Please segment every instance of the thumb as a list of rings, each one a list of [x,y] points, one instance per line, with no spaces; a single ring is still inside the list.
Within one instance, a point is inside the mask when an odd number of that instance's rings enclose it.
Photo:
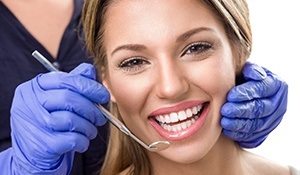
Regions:
[[[70,72],[69,74],[74,75],[81,75],[87,78],[95,80],[96,78],[96,71],[95,67],[91,64],[87,63],[82,63],[79,65]]]

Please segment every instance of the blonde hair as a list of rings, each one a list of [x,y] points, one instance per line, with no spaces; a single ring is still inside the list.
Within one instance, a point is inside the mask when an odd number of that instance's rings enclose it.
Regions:
[[[239,60],[236,60],[237,68],[239,71],[251,52],[252,40],[252,36],[249,19],[249,12],[246,0],[202,0],[202,2],[208,6],[215,14],[223,24],[233,48],[238,51]],[[109,175],[118,174],[126,170],[127,174],[138,175],[142,174],[145,175],[151,175],[151,164],[147,156],[146,150],[127,136],[120,132],[114,127],[110,127],[110,133],[109,142],[107,155],[101,171],[101,175]],[[84,3],[82,19],[87,47],[93,56],[95,60],[96,67],[104,71],[107,64],[105,52],[103,45],[103,37],[105,21],[105,15],[109,6],[117,0],[85,0]],[[116,104],[110,104],[110,111],[122,121],[122,119],[118,112]]]

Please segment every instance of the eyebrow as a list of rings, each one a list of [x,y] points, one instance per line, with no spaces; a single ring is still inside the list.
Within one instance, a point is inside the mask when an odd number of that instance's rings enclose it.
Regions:
[[[212,28],[204,27],[200,27],[188,31],[182,34],[177,38],[176,42],[182,42],[186,40],[191,37],[191,36],[200,32],[206,31],[215,33],[215,32]],[[139,44],[125,44],[127,45],[122,45],[113,50],[114,51],[110,54],[112,55],[118,51],[121,50],[138,51],[145,50],[146,48],[146,46]]]
[[[120,50],[127,50],[136,51],[140,51],[145,49],[147,48],[143,45],[137,44],[126,44],[128,45],[123,45],[116,48],[111,54],[112,55],[116,52]]]
[[[188,31],[182,34],[177,38],[176,42],[182,42],[186,40],[191,37],[191,36],[200,32],[202,32],[206,31],[216,33],[215,30],[211,29],[213,28],[203,27],[198,27],[200,28],[196,28]]]

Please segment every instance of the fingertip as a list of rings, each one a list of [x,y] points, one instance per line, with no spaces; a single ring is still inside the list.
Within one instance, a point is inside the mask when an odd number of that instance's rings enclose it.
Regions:
[[[82,136],[79,141],[78,139],[75,143],[74,141],[72,147],[74,149],[71,149],[77,152],[81,153],[85,152],[88,148],[90,143],[90,140],[86,137]]]
[[[234,102],[239,99],[240,93],[239,86],[236,86],[231,89],[230,90],[227,95],[227,101]]]
[[[250,148],[254,148],[252,144],[253,143],[249,143],[240,141],[236,143],[239,145],[237,146],[248,149]]]
[[[223,129],[228,129],[230,124],[230,120],[227,118],[223,116],[221,119],[220,123]]]
[[[251,100],[253,99],[253,92],[257,92],[252,90],[255,86],[254,85],[256,84],[252,83],[255,81],[250,81],[245,83],[234,87],[228,92],[227,97],[227,101],[232,102],[241,102]]]
[[[105,117],[101,114],[98,118],[97,116],[97,121],[95,125],[97,126],[101,126],[105,125],[107,121],[106,117]]]
[[[228,117],[232,117],[233,114],[236,109],[235,110],[235,105],[232,103],[227,102],[227,103],[224,104],[221,109],[221,114],[224,116]]]
[[[222,134],[229,138],[233,140],[235,140],[235,136],[234,138],[235,134],[235,133],[229,130],[223,129],[222,132]]]
[[[248,134],[237,132],[238,131],[224,130],[223,128],[222,133],[222,134],[234,141],[238,142],[246,140],[248,136],[246,135]]]
[[[257,140],[250,142],[252,141],[245,142],[247,141],[241,141],[237,142],[239,146],[243,148],[250,149],[255,148],[259,146],[264,142],[265,138],[261,140]]]
[[[102,93],[101,99],[99,99],[99,103],[101,104],[105,104],[109,102],[110,100],[110,94],[108,90],[101,84],[100,83],[100,88],[99,92],[103,92]]]
[[[88,78],[93,79],[95,80],[96,78],[96,71],[95,67],[91,64],[87,63],[82,63],[79,65],[74,69],[70,72],[70,74],[77,75],[81,75]]]
[[[239,129],[239,126],[236,121],[237,121],[237,120],[225,117],[222,117],[220,123],[223,129],[229,131],[236,131],[236,133]]]
[[[243,74],[246,80],[262,80],[266,78],[267,76],[267,74],[265,70],[260,66],[259,66],[256,64],[248,62],[247,61],[243,69]]]
[[[86,136],[89,138],[87,139],[92,140],[97,137],[98,133],[98,131],[95,126],[95,130],[93,127],[93,132],[89,133],[91,134]]]

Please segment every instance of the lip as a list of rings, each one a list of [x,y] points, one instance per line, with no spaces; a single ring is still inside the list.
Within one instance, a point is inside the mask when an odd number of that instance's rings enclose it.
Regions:
[[[178,141],[183,140],[191,136],[201,129],[205,122],[209,109],[209,102],[205,102],[193,101],[194,102],[190,102],[184,103],[173,107],[163,108],[155,111],[150,115],[153,116],[160,115],[170,113],[176,111],[183,110],[198,105],[203,105],[203,108],[201,114],[197,117],[199,117],[195,122],[194,124],[193,124],[189,127],[180,131],[172,132],[174,131],[168,131],[161,127],[159,123],[156,121],[154,117],[149,117],[149,121],[150,123],[158,133],[160,135],[164,138],[168,140],[174,141]]]

